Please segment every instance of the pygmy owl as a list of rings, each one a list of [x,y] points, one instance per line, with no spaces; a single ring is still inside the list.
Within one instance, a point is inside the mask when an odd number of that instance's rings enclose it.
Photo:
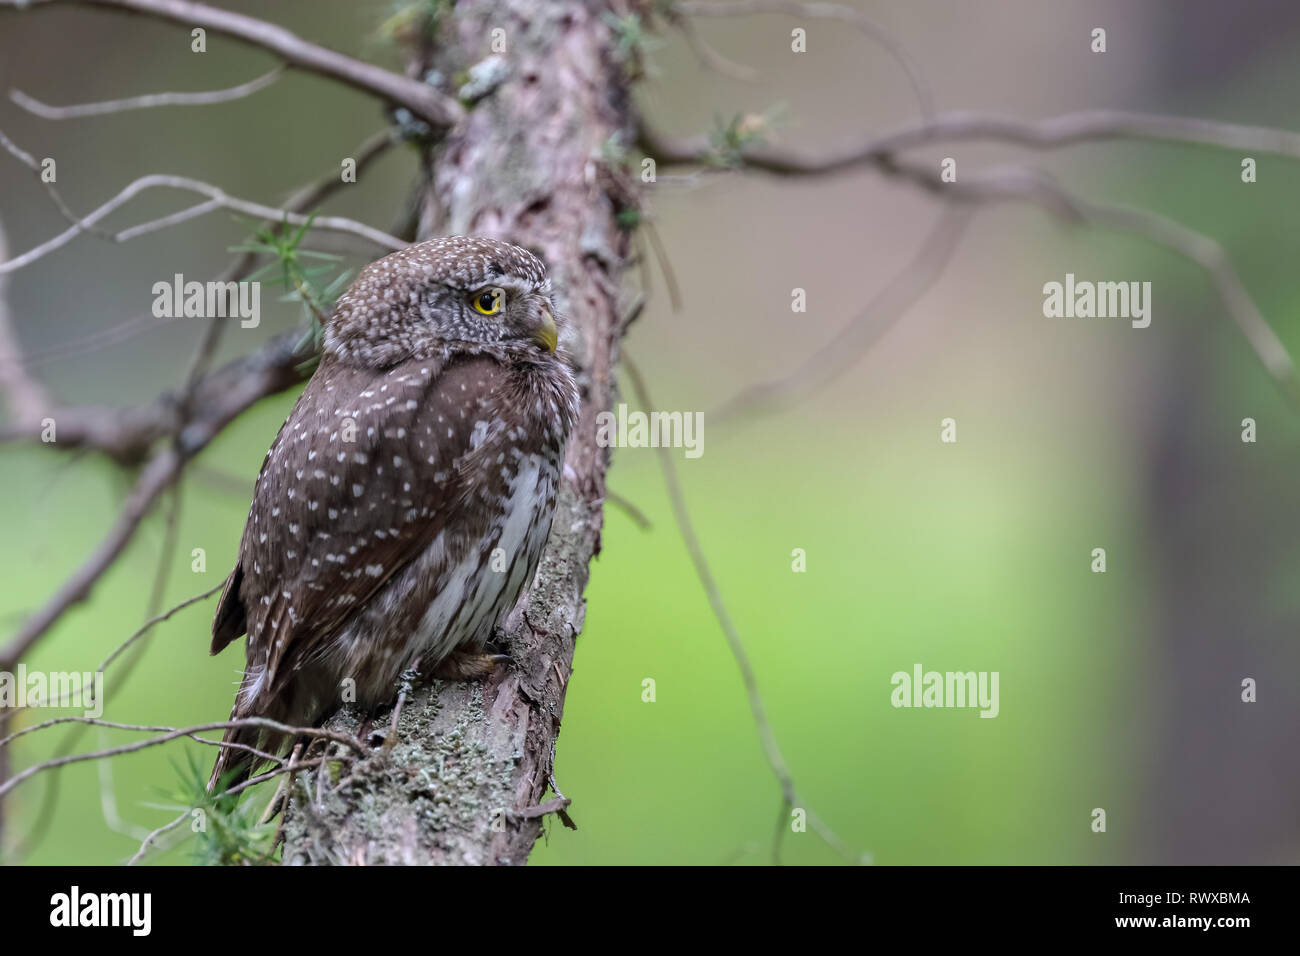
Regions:
[[[536,257],[515,245],[487,238],[449,237],[417,244],[368,265],[338,301],[325,329],[322,360],[266,454],[234,567],[223,591],[213,624],[212,654],[247,632],[246,669],[230,717],[262,716],[299,727],[316,723],[354,691],[358,704],[370,708],[394,697],[399,677],[418,659],[420,670],[454,678],[482,674],[486,640],[533,578],[553,517],[566,439],[579,410],[573,373],[559,354],[546,269]],[[255,728],[229,728],[212,781],[233,768],[246,778],[254,760],[247,748],[282,749],[287,741]]]

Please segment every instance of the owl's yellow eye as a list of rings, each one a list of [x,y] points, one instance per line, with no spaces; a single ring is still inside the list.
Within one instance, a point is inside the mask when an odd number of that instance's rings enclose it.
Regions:
[[[475,293],[471,300],[471,304],[476,311],[484,315],[493,315],[500,312],[504,304],[504,294],[502,290],[497,288],[491,288]]]

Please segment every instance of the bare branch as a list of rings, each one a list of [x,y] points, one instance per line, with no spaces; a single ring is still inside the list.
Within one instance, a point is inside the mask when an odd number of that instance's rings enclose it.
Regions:
[[[16,257],[0,263],[0,274],[16,271],[65,246],[80,234],[144,191],[154,188],[167,188],[207,195],[210,202],[186,211],[138,226],[113,238],[117,241],[190,219],[203,212],[224,208],[262,219],[271,219],[299,226],[310,223],[313,228],[356,235],[388,251],[405,248],[407,243],[377,229],[344,217],[321,217],[311,220],[305,216],[229,196],[217,187],[202,181],[186,177],[152,174],[136,179],[115,196],[62,233]]]
[[[272,84],[283,74],[285,67],[280,66],[251,81],[223,90],[188,93],[165,92],[107,101],[58,107],[45,104],[17,89],[11,89],[9,96],[12,102],[27,111],[47,120],[60,120],[118,113],[132,110],[170,106],[197,106],[228,102],[246,97]]]
[[[157,625],[169,619],[177,612],[209,598],[220,591],[225,586],[223,582],[197,595],[190,597],[164,612],[156,615],[147,620],[141,627],[111,652],[99,666],[98,672],[103,673],[126,650],[133,644],[148,633]]]
[[[151,233],[161,231],[199,217],[223,207],[223,203],[216,199],[210,199],[176,212],[111,234],[112,241],[120,243]]]
[[[1285,346],[1259,310],[1223,248],[1217,241],[1171,219],[1147,211],[1121,207],[1086,204],[1082,207],[1088,220],[1106,228],[1140,236],[1156,244],[1173,250],[1198,264],[1207,272],[1227,310],[1293,407],[1300,408],[1300,385],[1297,381],[1295,365]]]
[[[184,0],[0,0],[0,8],[20,9],[61,5],[77,5],[145,15],[191,27],[201,27],[268,51],[290,66],[334,80],[407,109],[437,130],[452,126],[464,117],[464,109],[458,102],[425,84],[304,40],[285,28],[250,16]]]
[[[11,140],[0,129],[0,147],[24,164],[32,172],[60,213],[67,221],[79,227],[86,232],[106,236],[108,235],[98,230],[75,215],[66,204],[53,183],[46,181],[42,174],[42,167],[35,157],[25,151]]]
[[[1039,149],[1053,149],[1090,141],[1129,139],[1192,144],[1238,151],[1251,151],[1300,159],[1300,134],[1276,128],[1227,123],[1197,118],[1110,110],[1086,110],[1035,121],[971,111],[959,111],[942,114],[927,122],[907,127],[875,139],[865,150],[872,153],[894,152],[939,142],[974,141],[998,141]]]
[[[743,150],[744,166],[778,175],[800,175],[838,172],[862,166],[872,167],[898,151],[942,143],[979,140],[1009,143],[1037,149],[1051,149],[1092,141],[1128,139],[1192,144],[1237,151],[1245,150],[1300,159],[1300,135],[1286,130],[1163,115],[1109,110],[1091,110],[1064,114],[1036,122],[978,112],[954,112],[939,114],[930,120],[871,137],[859,144],[812,151],[764,146]],[[712,150],[704,137],[681,139],[668,138],[643,125],[640,136],[643,149],[661,163],[706,163]]]

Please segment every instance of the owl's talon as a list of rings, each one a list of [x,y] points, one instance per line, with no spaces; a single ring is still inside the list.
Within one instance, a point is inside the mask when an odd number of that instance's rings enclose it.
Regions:
[[[431,671],[431,676],[454,681],[466,681],[483,680],[493,675],[500,666],[511,663],[512,658],[506,654],[473,653],[456,651],[439,661]]]

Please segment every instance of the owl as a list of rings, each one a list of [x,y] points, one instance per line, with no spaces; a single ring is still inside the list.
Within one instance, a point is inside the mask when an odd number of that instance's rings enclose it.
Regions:
[[[571,369],[557,349],[557,331],[545,268],[534,255],[505,241],[449,236],[417,244],[368,265],[340,298],[325,326],[321,362],[276,437],[261,467],[234,569],[225,584],[213,622],[211,652],[215,655],[246,632],[246,666],[230,718],[260,716],[296,726],[314,725],[346,699],[373,708],[395,696],[399,677],[418,661],[420,672],[461,679],[484,675],[498,659],[483,652],[496,624],[510,611],[534,575],[552,523],[566,440],[578,414],[578,392]],[[283,751],[288,741],[257,728],[229,728],[211,781],[247,778],[256,759],[248,748]]]

